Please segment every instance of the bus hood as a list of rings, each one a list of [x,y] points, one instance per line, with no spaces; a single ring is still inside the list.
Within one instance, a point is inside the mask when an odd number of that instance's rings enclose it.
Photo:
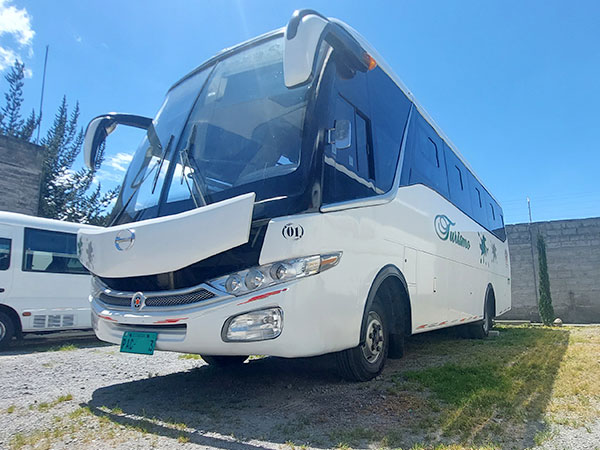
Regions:
[[[209,257],[248,242],[254,204],[255,192],[243,195],[174,215],[162,217],[105,228],[93,229],[83,229],[78,232],[77,250],[80,261],[92,273],[102,277],[117,278],[158,274],[177,270]]]

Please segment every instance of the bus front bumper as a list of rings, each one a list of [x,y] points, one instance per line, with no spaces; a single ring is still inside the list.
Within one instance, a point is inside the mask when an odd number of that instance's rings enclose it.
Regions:
[[[132,308],[115,308],[105,304],[96,298],[91,298],[92,321],[94,330],[99,339],[119,345],[125,331],[157,332],[156,350],[161,350],[209,355],[264,355],[284,357],[304,357],[329,353],[358,345],[360,322],[339,320],[341,315],[338,306],[324,302],[325,290],[324,274],[318,275],[238,297],[229,296],[207,304],[201,302],[185,307],[172,308],[160,307],[148,308],[137,311]],[[227,327],[237,316],[253,312],[259,319],[262,311],[281,311],[280,333],[274,337],[260,340],[232,341],[227,338]],[[337,310],[337,320],[330,320]]]

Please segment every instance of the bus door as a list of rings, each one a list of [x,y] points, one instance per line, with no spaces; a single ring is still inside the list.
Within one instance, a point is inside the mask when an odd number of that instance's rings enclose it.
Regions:
[[[14,270],[17,263],[15,255],[15,232],[14,228],[6,225],[0,224],[0,304],[7,304],[12,288]]]

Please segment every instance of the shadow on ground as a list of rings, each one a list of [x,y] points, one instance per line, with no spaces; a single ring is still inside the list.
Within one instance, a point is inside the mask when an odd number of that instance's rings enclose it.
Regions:
[[[0,355],[21,355],[41,352],[67,350],[82,348],[89,348],[102,347],[112,345],[98,340],[93,332],[78,332],[76,333],[68,332],[41,334],[35,334],[27,335],[22,339],[12,341],[9,346],[0,350]]]
[[[258,448],[255,440],[284,444],[330,446],[345,444],[355,447],[370,445],[411,447],[414,443],[445,443],[458,442],[468,445],[491,442],[506,447],[522,448],[533,444],[533,437],[543,426],[542,417],[552,394],[552,385],[568,343],[569,332],[561,329],[502,328],[500,337],[479,341],[460,339],[453,330],[412,337],[409,342],[406,356],[403,360],[390,361],[382,377],[367,383],[349,383],[341,380],[337,374],[331,357],[290,360],[275,358],[253,360],[236,369],[222,370],[201,365],[193,370],[103,387],[95,391],[88,406],[94,414],[154,434],[178,438],[210,447],[245,450]]]

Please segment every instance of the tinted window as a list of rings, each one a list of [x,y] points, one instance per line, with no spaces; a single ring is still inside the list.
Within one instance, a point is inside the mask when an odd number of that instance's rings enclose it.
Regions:
[[[374,175],[376,186],[386,193],[391,187],[396,173],[403,134],[409,114],[411,104],[400,88],[378,67],[371,71],[367,72],[367,79],[371,113],[371,119],[373,136],[374,158]]]
[[[468,171],[462,162],[448,146],[444,144],[447,167],[450,198],[451,202],[468,215],[472,215],[471,198],[469,192],[467,181],[468,179]]]
[[[369,128],[365,115],[356,110],[354,106],[338,95],[335,105],[335,120],[350,120],[352,130],[351,147],[344,149],[336,149],[335,144],[328,144],[325,151],[324,162],[324,178],[323,203],[331,203],[362,198],[385,193],[376,187],[372,175],[373,167]]]
[[[11,244],[11,240],[6,238],[0,238],[0,270],[7,270],[10,266]]]
[[[29,228],[25,228],[23,267],[23,271],[62,273],[85,274],[89,272],[81,265],[77,256],[76,243],[76,235],[74,234]]]
[[[409,128],[409,133],[406,148],[405,162],[403,168],[401,183],[403,185],[423,184],[433,189],[448,199],[448,185],[443,147],[443,142],[428,122],[416,110],[413,115],[412,123]]]

